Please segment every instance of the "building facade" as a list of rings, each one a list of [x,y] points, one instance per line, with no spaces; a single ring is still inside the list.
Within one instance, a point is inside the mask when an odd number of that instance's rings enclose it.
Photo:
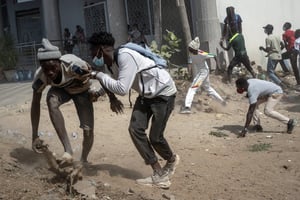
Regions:
[[[127,41],[128,31],[133,24],[137,24],[144,32],[149,41],[157,39],[158,29],[164,34],[166,29],[173,31],[179,38],[183,38],[183,31],[181,19],[178,13],[177,1],[171,0],[0,0],[0,34],[7,32],[11,33],[18,44],[28,43],[32,42],[39,43],[43,37],[47,37],[52,41],[57,41],[56,45],[62,45],[63,35],[63,29],[68,28],[72,34],[75,34],[77,24],[84,28],[86,38],[96,31],[105,31],[112,32],[116,40],[116,45],[119,45]],[[269,23],[273,24],[275,28],[274,33],[279,35],[282,34],[282,24],[287,21],[291,22],[294,29],[300,28],[300,13],[295,11],[300,5],[300,0],[266,0],[262,1],[254,0],[245,0],[241,1],[237,0],[226,1],[220,0],[185,0],[190,29],[192,38],[199,35],[201,42],[201,48],[214,53],[219,53],[222,51],[218,44],[221,34],[221,26],[226,14],[225,10],[227,6],[234,6],[243,19],[243,33],[245,36],[249,57],[258,63],[264,64],[265,60],[264,54],[258,50],[258,46],[264,45],[264,40],[266,36],[261,27]],[[181,53],[173,58],[175,63],[182,64],[186,64],[186,59],[185,54]],[[182,52],[186,50],[186,44],[181,45]]]

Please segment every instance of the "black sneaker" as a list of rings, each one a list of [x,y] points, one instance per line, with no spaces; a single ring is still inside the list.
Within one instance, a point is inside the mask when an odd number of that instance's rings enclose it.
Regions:
[[[255,125],[253,128],[254,131],[257,132],[263,132],[263,129],[261,125]]]
[[[296,121],[294,119],[290,119],[288,122],[287,127],[287,133],[290,134],[291,134],[296,124]]]

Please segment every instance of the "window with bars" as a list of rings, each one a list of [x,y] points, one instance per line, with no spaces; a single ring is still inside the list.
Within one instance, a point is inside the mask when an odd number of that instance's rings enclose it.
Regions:
[[[106,9],[106,2],[102,2],[94,3],[95,2],[89,3],[85,2],[84,7],[84,13],[86,28],[86,36],[89,37],[95,32],[106,31],[108,31],[107,12]]]
[[[135,24],[137,24],[140,31],[142,31],[144,35],[153,35],[154,33],[153,12],[153,1],[151,0],[142,0],[144,1],[138,0],[125,0],[126,12],[127,20],[127,24],[131,27]]]

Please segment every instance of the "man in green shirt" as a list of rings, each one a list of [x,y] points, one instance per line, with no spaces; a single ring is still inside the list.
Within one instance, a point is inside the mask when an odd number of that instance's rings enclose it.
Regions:
[[[232,47],[235,53],[235,54],[232,60],[231,60],[227,70],[227,75],[228,81],[230,84],[231,80],[231,79],[233,67],[241,63],[242,63],[251,74],[253,77],[254,78],[256,77],[255,73],[252,68],[250,62],[245,46],[245,41],[243,35],[240,33],[235,33],[229,40],[228,42],[228,46],[224,48],[223,41],[220,41],[220,45],[223,49],[227,51]]]

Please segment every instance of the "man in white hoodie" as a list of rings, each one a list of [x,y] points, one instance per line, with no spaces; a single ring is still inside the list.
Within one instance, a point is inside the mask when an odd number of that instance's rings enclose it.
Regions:
[[[197,37],[189,43],[188,47],[189,53],[189,57],[188,64],[191,65],[192,73],[194,78],[192,83],[186,95],[185,102],[183,107],[180,112],[182,114],[190,114],[191,112],[191,107],[194,96],[196,94],[197,90],[201,90],[202,89],[208,93],[208,95],[212,97],[224,105],[226,105],[226,103],[224,99],[219,95],[213,87],[211,87],[209,79],[209,68],[207,64],[206,59],[212,58],[216,58],[216,56],[210,53],[205,52],[199,49],[200,47],[200,42],[198,37]]]
[[[170,75],[164,68],[157,66],[154,60],[144,56],[138,52],[127,47],[120,48],[117,50],[114,49],[115,40],[111,34],[106,32],[93,33],[89,41],[91,53],[95,63],[99,63],[106,64],[109,68],[118,65],[117,70],[113,75],[115,78],[101,72],[93,72],[92,76],[100,81],[100,83],[113,93],[123,96],[127,94],[132,87],[139,95],[136,100],[134,105],[128,130],[135,146],[147,165],[151,166],[153,170],[153,174],[149,177],[136,180],[138,184],[145,185],[154,185],[163,188],[168,188],[171,184],[169,178],[174,174],[176,166],[179,161],[179,156],[173,153],[164,135],[165,128],[171,113],[174,108],[175,98],[177,90],[175,84]],[[167,162],[162,168],[159,162],[156,153]],[[151,125],[148,137],[145,132],[150,123]]]

